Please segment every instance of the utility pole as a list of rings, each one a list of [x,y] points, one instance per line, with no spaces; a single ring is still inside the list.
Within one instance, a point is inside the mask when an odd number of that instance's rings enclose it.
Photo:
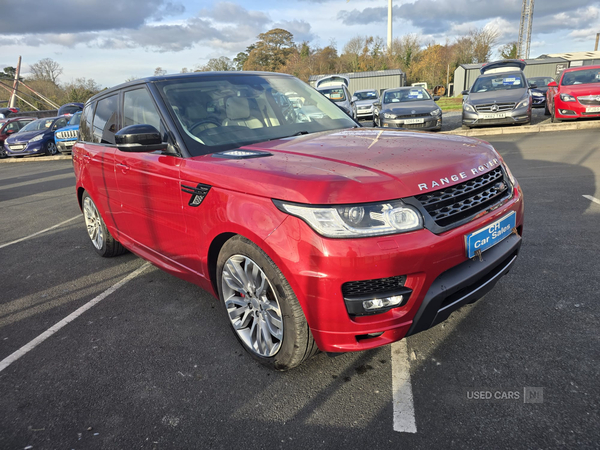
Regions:
[[[519,38],[517,48],[517,57],[521,59],[525,59],[529,58],[531,39],[532,24],[534,8],[534,0],[523,0],[521,17],[519,31]]]
[[[8,106],[12,108],[16,106],[17,93],[18,89],[20,72],[21,62],[21,56],[19,56],[18,63],[16,68],[15,77],[13,85],[13,90],[11,96],[10,101]]]
[[[387,46],[388,52],[391,52],[392,42],[392,14],[393,10],[392,5],[392,0],[388,0],[388,18],[387,39]]]
[[[600,33],[597,33],[596,38],[595,46],[594,51],[598,51],[598,47],[600,38]]]

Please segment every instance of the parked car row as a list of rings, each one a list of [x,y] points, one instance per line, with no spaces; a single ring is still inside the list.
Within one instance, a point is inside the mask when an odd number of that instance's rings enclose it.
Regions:
[[[526,78],[523,71],[526,63],[520,60],[503,60],[484,65],[480,70],[481,74],[475,81],[470,90],[463,92],[463,104],[462,121],[463,127],[470,128],[491,125],[514,124],[527,124],[531,122],[532,108],[545,108],[545,114],[551,116],[552,123],[564,120],[584,118],[600,118],[600,66],[589,66],[570,68],[563,71],[554,79],[550,77],[538,77]]]
[[[31,117],[23,117],[0,119],[0,157],[19,157],[40,154],[51,156],[59,153],[70,153],[73,145],[77,141],[79,122],[83,103],[70,103],[60,107],[58,116],[38,119]]]

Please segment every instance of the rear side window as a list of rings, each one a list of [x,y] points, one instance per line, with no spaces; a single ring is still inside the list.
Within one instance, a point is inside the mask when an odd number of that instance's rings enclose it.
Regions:
[[[118,129],[118,94],[116,94],[102,99],[98,101],[93,121],[93,143],[111,144],[115,144],[115,140],[114,136]]]
[[[95,107],[95,103],[91,103],[86,105],[82,114],[82,118],[80,124],[79,135],[79,139],[84,142],[92,142],[92,124],[93,112]]]

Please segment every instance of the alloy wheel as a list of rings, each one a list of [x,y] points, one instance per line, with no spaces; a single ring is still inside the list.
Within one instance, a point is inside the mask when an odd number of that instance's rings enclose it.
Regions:
[[[225,304],[231,324],[241,341],[253,352],[262,357],[273,357],[279,350],[283,340],[283,318],[277,295],[265,273],[253,260],[243,255],[236,254],[230,257],[223,266],[221,285]]]
[[[92,242],[96,249],[101,250],[104,244],[104,234],[101,219],[94,202],[88,197],[84,198],[83,210],[88,234]]]

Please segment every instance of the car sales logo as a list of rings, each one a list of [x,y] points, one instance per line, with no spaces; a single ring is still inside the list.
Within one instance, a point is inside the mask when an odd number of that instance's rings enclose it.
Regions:
[[[460,180],[468,178],[468,171],[462,172],[445,177],[438,180],[433,180],[429,183],[418,183],[419,191],[431,189],[443,186],[447,184],[451,184]],[[469,169],[472,175],[478,175],[483,173],[495,166],[499,165],[499,161],[495,158],[477,167]]]

